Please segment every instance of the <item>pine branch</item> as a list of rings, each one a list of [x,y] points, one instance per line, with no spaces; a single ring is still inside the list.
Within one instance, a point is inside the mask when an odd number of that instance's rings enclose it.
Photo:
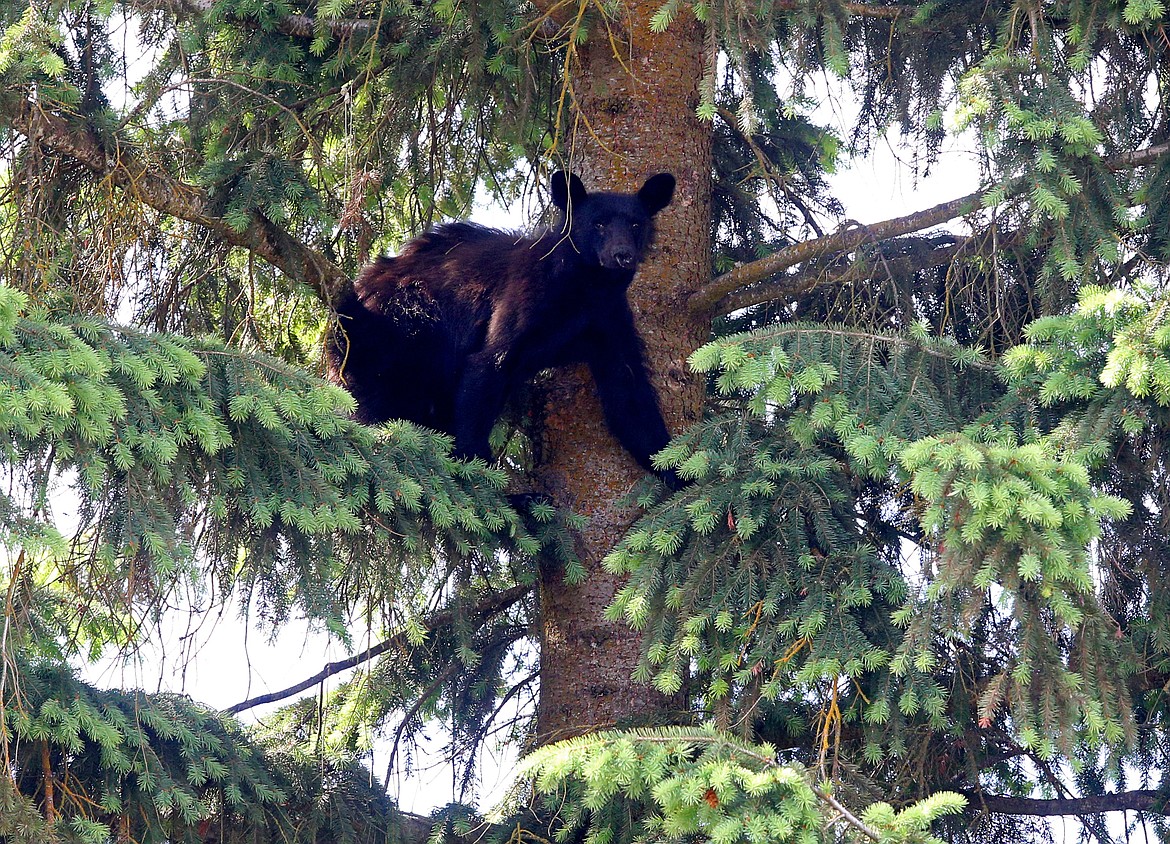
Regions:
[[[1166,793],[1151,789],[1095,795],[1076,798],[1059,798],[1047,799],[990,795],[977,791],[956,789],[957,792],[968,798],[971,806],[981,808],[991,813],[1012,815],[1045,816],[1086,815],[1122,811],[1134,811],[1147,812],[1166,816],[1170,814]]]
[[[918,11],[918,7],[909,5],[874,5],[862,2],[850,2],[842,5],[849,15],[858,17],[888,20],[896,20],[904,16],[911,16]],[[802,7],[796,0],[783,0],[775,5],[780,9],[787,11],[794,11]]]
[[[374,18],[342,19],[322,19],[300,14],[287,14],[276,23],[276,30],[291,37],[314,38],[320,30],[324,30],[339,38],[374,33],[378,31],[381,20]],[[194,16],[205,15],[211,11],[214,5],[214,0],[168,0],[165,4],[171,13],[177,16]],[[130,4],[144,13],[156,11],[159,3],[135,0]],[[238,21],[238,16],[231,16]]]
[[[403,631],[351,657],[325,665],[318,673],[283,690],[254,697],[221,710],[226,714],[235,714],[265,704],[284,700],[323,682],[327,678],[373,659],[394,648],[408,646],[408,634]],[[472,608],[455,608],[436,613],[424,626],[428,632],[452,625],[459,616],[470,614],[470,618],[476,621],[482,621],[512,606],[532,591],[532,584],[519,584],[501,592],[490,595]]]
[[[690,297],[688,305],[693,313],[718,314],[725,301],[751,285],[761,282],[801,263],[856,249],[866,243],[875,243],[935,226],[980,208],[991,190],[980,190],[911,214],[868,225],[853,224],[832,234],[795,244],[766,257],[740,266],[718,277]],[[1101,162],[1107,169],[1118,171],[1148,166],[1170,153],[1170,142],[1121,154]],[[773,290],[773,298],[788,294],[789,282],[781,281]],[[1021,183],[1010,186],[1005,195],[1009,198],[1018,194],[1025,187]],[[763,297],[749,304],[755,304],[768,299]]]
[[[772,187],[772,199],[780,206],[778,192],[797,208],[805,222],[819,237],[823,237],[824,233],[811,210],[803,201],[798,194],[789,187],[782,173],[777,172],[776,168],[757,142],[753,134],[744,130],[735,114],[726,108],[718,108],[718,114],[731,131],[735,132],[749,148],[755,158],[763,179]]]
[[[248,226],[240,232],[210,211],[208,197],[203,190],[175,179],[137,157],[132,149],[116,145],[108,150],[98,136],[63,117],[46,111],[33,102],[26,100],[19,104],[11,118],[13,128],[34,143],[74,160],[100,177],[108,179],[135,199],[156,210],[202,227],[228,244],[246,249],[272,265],[294,281],[309,285],[331,306],[349,287],[350,281],[340,268],[254,210]]]
[[[437,673],[426,686],[416,695],[413,703],[403,714],[395,731],[391,744],[391,751],[386,770],[385,782],[391,782],[402,741],[405,732],[426,703],[439,689],[460,672],[464,668],[458,660],[451,660],[442,671]]]

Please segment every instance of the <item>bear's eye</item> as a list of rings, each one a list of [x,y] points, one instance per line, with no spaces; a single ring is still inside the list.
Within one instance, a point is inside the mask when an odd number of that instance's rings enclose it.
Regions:
[[[635,222],[631,224],[631,228],[635,231],[636,231],[640,229],[642,224],[637,222]]]
[[[605,224],[601,222],[598,222],[594,224],[597,231],[604,231],[605,227]]]

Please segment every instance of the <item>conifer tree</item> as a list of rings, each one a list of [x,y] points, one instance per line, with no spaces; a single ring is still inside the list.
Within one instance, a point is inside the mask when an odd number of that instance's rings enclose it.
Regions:
[[[1081,837],[1165,836],[1166,694],[1170,661],[1166,444],[1170,383],[1168,42],[1161,0],[1094,3],[678,0],[323,2],[0,0],[0,405],[4,621],[0,635],[0,839],[18,841],[384,841],[412,830],[364,763],[371,733],[386,735],[397,765],[423,730],[442,724],[455,780],[472,804],[476,755],[503,727],[525,758],[512,799],[492,823],[467,804],[447,807],[433,835],[571,841],[1029,841],[1045,835],[1045,817],[1076,817]],[[449,438],[401,420],[373,429],[351,422],[352,399],[317,376],[330,309],[368,258],[485,199],[524,207],[537,222],[549,172],[572,168],[594,189],[630,189],[652,172],[671,170],[679,188],[630,295],[673,441],[657,458],[687,483],[670,491],[643,473],[608,435],[586,371],[542,375],[497,426],[495,464],[454,460]],[[214,712],[183,696],[97,688],[78,679],[77,666],[155,637],[180,593],[199,595],[203,613],[243,605],[248,623],[276,637],[292,617],[308,618],[353,652],[288,689]],[[831,187],[831,171],[893,139],[911,152],[917,173],[951,166],[939,153],[950,134],[977,151],[982,181],[973,192],[862,226]],[[265,702],[284,706],[262,729],[243,729],[233,716]],[[857,107],[848,125],[834,125],[815,105],[844,96]],[[76,499],[76,525],[58,519],[62,495]]]

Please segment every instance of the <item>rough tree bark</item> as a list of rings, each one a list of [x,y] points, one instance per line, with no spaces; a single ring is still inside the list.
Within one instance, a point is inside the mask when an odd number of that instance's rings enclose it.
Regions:
[[[657,246],[631,286],[630,297],[667,424],[675,432],[695,422],[701,412],[702,384],[686,372],[687,355],[707,337],[708,322],[687,307],[688,298],[710,278],[711,127],[695,116],[704,64],[704,30],[692,16],[680,17],[664,33],[652,33],[648,23],[660,0],[624,3],[625,18],[593,23],[587,40],[571,58],[570,83],[575,123],[564,147],[569,166],[581,175],[588,189],[635,190],[652,173],[673,172],[678,182],[673,204],[658,216]],[[618,504],[643,473],[607,432],[592,380],[583,367],[557,376],[547,402],[543,453],[548,459],[537,471],[537,484],[555,500],[591,519],[578,547],[590,576],[579,587],[566,584],[558,570],[542,574],[541,698],[538,715],[538,740],[542,743],[617,724],[641,721],[674,706],[675,701],[630,678],[640,652],[640,637],[622,624],[608,624],[601,615],[621,583],[601,568],[601,561],[626,530],[637,513]]]

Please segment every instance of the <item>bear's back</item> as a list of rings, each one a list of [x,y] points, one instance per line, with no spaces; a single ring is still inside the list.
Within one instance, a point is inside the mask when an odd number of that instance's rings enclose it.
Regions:
[[[411,287],[429,292],[441,304],[450,296],[465,305],[492,295],[511,280],[527,278],[534,273],[533,249],[534,239],[472,223],[460,222],[440,225],[410,241],[396,257],[379,259],[365,269],[354,284],[363,302],[385,305]]]

